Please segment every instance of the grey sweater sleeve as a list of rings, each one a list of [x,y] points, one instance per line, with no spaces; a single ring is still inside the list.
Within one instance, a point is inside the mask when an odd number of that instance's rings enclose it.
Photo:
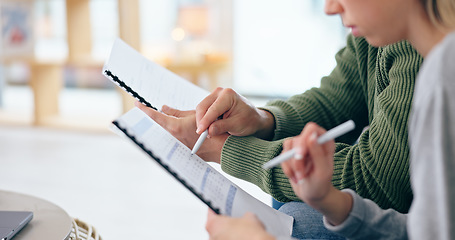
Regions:
[[[406,214],[402,214],[392,209],[383,210],[375,203],[370,200],[362,198],[350,189],[341,190],[350,194],[353,198],[353,207],[347,219],[342,224],[335,226],[331,225],[324,216],[324,224],[326,228],[347,238],[348,239],[408,239],[407,235],[406,226],[407,216]]]
[[[410,123],[411,171],[411,180],[414,197],[409,214],[408,227],[410,238],[415,239],[455,239],[455,118],[455,70],[454,66],[455,58],[455,32],[446,37],[440,44],[433,49],[427,57],[418,78]]]

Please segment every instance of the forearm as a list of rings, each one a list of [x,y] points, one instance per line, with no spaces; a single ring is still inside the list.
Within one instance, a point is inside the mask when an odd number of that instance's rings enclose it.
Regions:
[[[319,199],[314,201],[307,201],[306,203],[323,214],[326,219],[330,224],[334,225],[338,225],[345,221],[348,216],[352,208],[353,202],[352,196],[348,193],[346,193],[336,189],[332,186],[327,195],[323,199]]]
[[[373,202],[370,200],[362,198],[353,191],[349,189],[342,190],[342,193],[351,195],[352,203],[352,207],[346,219],[337,225],[331,224],[326,216],[324,216],[324,224],[327,229],[343,236],[349,239],[408,239],[406,227],[407,215],[399,213],[396,211],[391,209],[383,210]]]
[[[263,169],[262,165],[282,152],[282,141],[267,141],[252,137],[240,137],[230,136],[224,145],[221,156],[221,168],[227,173],[233,176],[250,182],[256,185],[279,201],[285,202],[294,200],[298,201],[299,199],[293,191],[288,179],[279,166],[268,170]]]
[[[221,159],[221,154],[223,146],[225,143],[229,135],[227,134],[223,134],[217,136],[206,139],[203,144],[204,146],[200,148],[198,152],[197,153],[201,158],[208,162],[213,162],[220,163]]]
[[[266,140],[272,140],[274,136],[275,124],[275,120],[274,116],[268,111],[260,108],[258,110],[258,117],[259,115],[258,122],[258,129],[257,131],[253,136]]]

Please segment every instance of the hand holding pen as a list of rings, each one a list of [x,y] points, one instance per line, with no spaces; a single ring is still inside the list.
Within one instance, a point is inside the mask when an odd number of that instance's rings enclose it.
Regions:
[[[327,131],[314,123],[308,123],[305,127],[300,135],[286,140],[283,145],[284,153],[294,150],[298,154],[285,161],[281,160],[281,166],[283,171],[289,179],[295,193],[301,199],[314,207],[330,192],[335,190],[331,182],[333,171],[333,159],[335,147],[334,138],[353,129],[354,125],[351,120],[331,130]]]
[[[318,144],[322,144],[326,142],[342,135],[354,129],[355,125],[353,121],[351,120],[350,120],[328,131],[322,135],[318,137],[317,142]],[[294,157],[296,158],[300,158],[304,157],[300,154],[299,153],[296,157],[297,152],[297,148],[294,148],[289,151],[285,152],[266,163],[263,166],[264,169],[268,169],[278,165],[283,162],[288,160]]]
[[[236,136],[246,136],[251,135],[265,139],[273,132],[274,122],[273,116],[269,113],[263,110],[258,109],[248,100],[231,89],[218,88],[200,102],[196,108],[196,118],[197,128],[196,133],[200,135],[198,142],[193,149],[193,153],[198,152],[196,147],[200,147],[203,141],[207,136],[212,137],[227,133]]]

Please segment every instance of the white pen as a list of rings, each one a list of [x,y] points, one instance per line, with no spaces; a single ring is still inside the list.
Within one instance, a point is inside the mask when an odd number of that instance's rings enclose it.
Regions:
[[[199,137],[193,148],[191,152],[191,154],[195,154],[199,149],[204,141],[207,137],[208,133],[208,129],[206,129]]]
[[[342,135],[354,129],[355,128],[355,124],[353,120],[350,120],[346,122],[337,126],[337,127],[333,128],[322,135],[318,137],[317,142],[318,144],[322,144],[326,142]],[[290,159],[296,154],[296,150],[295,149],[291,149],[291,150],[279,155],[263,165],[264,170],[265,169],[269,169],[280,164],[281,163]]]

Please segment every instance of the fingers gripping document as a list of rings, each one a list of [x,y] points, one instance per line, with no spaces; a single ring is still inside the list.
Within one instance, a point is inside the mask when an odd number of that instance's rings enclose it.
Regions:
[[[133,108],[113,122],[117,129],[134,143],[197,197],[217,213],[234,217],[241,217],[247,212],[252,212],[257,215],[268,231],[275,236],[288,236],[292,234],[293,218],[274,209],[247,193],[195,154],[187,147],[139,109]],[[110,56],[102,71],[107,77],[146,105],[160,109],[163,104],[182,110],[194,109],[199,102],[209,93],[179,77],[158,65],[146,59],[133,49],[120,40],[116,40]]]

